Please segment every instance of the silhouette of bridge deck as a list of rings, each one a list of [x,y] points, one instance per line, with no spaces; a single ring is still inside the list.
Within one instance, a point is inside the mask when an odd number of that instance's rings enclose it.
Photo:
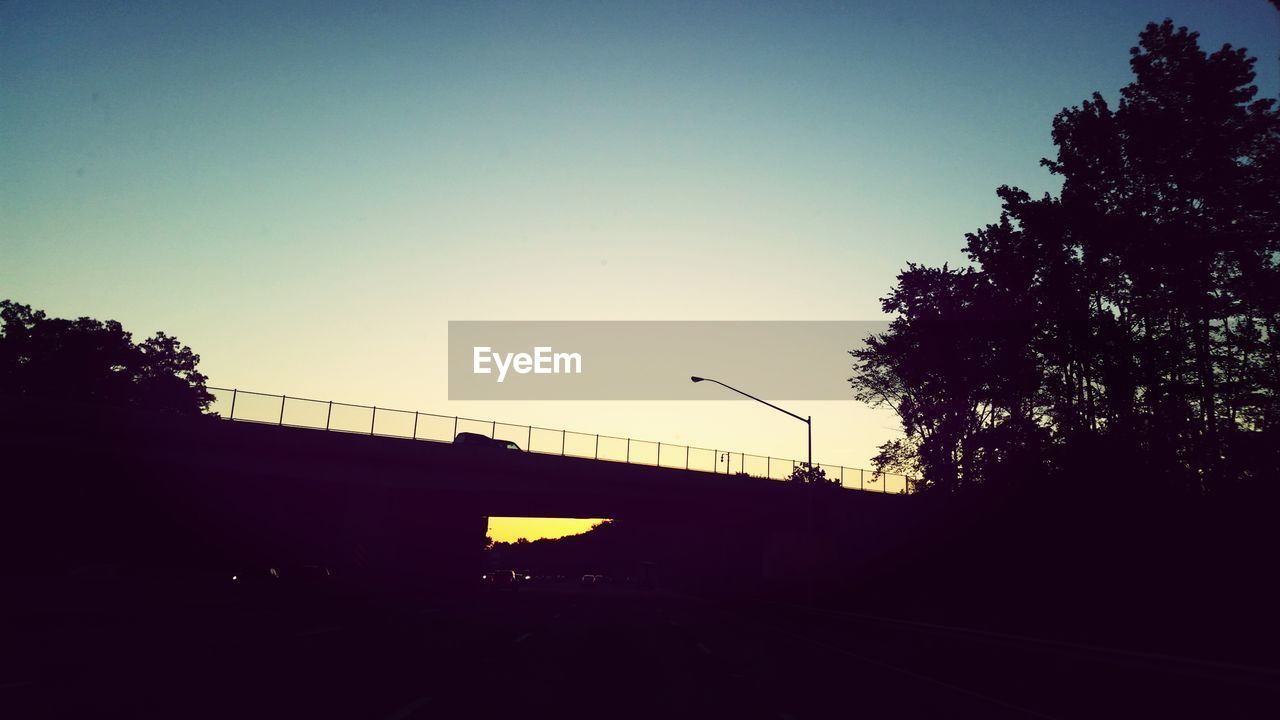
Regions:
[[[151,558],[146,562],[221,562],[229,558],[323,560],[380,583],[415,582],[453,586],[476,573],[488,516],[613,518],[646,535],[645,548],[671,572],[726,582],[765,577],[779,568],[792,573],[817,556],[803,548],[821,541],[832,552],[870,557],[882,555],[911,535],[908,528],[925,520],[916,504],[899,495],[810,486],[807,493],[790,483],[694,464],[697,448],[679,446],[680,465],[670,466],[666,443],[649,464],[634,455],[614,463],[604,454],[575,457],[568,432],[560,431],[563,453],[459,444],[421,434],[432,422],[447,423],[448,433],[468,431],[465,419],[408,413],[407,433],[398,432],[395,411],[369,408],[369,430],[350,430],[338,404],[322,403],[329,425],[309,426],[286,398],[233,391],[235,414],[192,416],[97,404],[50,407],[20,402],[0,411],[0,445],[14,461],[14,477],[39,480],[10,484],[11,507],[41,510],[15,517],[8,528],[41,563],[94,553],[110,557]],[[246,396],[276,404],[274,423],[244,402]],[[524,427],[525,437],[537,440],[539,429]]]
[[[215,399],[209,411],[226,420],[314,430],[439,443],[452,443],[459,433],[470,433],[514,443],[526,453],[761,479],[785,480],[803,461],[728,450],[565,430],[438,414],[217,387],[209,388]],[[845,488],[872,492],[909,494],[911,483],[906,476],[833,464],[814,463],[830,480]]]

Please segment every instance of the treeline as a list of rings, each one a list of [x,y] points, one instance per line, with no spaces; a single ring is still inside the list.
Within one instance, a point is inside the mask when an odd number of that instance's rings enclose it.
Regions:
[[[584,573],[615,573],[621,568],[631,568],[642,551],[642,546],[633,533],[629,533],[614,522],[604,521],[583,533],[557,538],[543,538],[531,542],[523,539],[512,542],[494,542],[487,549],[487,562],[497,569],[514,569],[541,574],[562,574],[574,579]]]
[[[206,389],[206,376],[197,370],[200,357],[176,338],[161,332],[138,342],[116,320],[101,321],[87,317],[68,319],[50,317],[43,311],[9,300],[0,301],[0,400],[23,401],[53,406],[60,402],[96,402],[143,407],[147,409],[187,414],[205,413],[214,398]]]
[[[1147,26],[1130,60],[1134,77],[1114,107],[1099,94],[1058,114],[1052,125],[1057,158],[1040,162],[1063,181],[1061,193],[1034,198],[1018,188],[1000,187],[1001,219],[967,236],[968,268],[908,266],[881,305],[894,318],[889,329],[856,350],[852,383],[857,398],[898,412],[905,437],[881,446],[878,468],[922,477],[921,488],[948,491],[1050,478],[1124,485],[1138,491],[1212,492],[1275,481],[1280,462],[1280,119],[1273,99],[1257,99],[1252,58],[1230,44],[1209,55],[1200,48],[1197,35],[1168,21]]]

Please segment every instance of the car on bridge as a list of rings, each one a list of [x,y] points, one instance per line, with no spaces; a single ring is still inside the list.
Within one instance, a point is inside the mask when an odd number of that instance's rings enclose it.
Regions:
[[[514,442],[492,438],[477,433],[465,432],[457,434],[453,442],[456,445],[461,445],[471,447],[484,447],[519,451],[523,449]]]

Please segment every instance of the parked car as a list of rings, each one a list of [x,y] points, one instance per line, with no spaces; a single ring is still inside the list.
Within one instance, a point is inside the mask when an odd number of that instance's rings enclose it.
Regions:
[[[306,585],[323,585],[331,582],[333,577],[332,570],[327,566],[315,564],[306,564],[287,569],[285,579],[293,584]]]
[[[334,573],[328,566],[321,564],[297,564],[255,565],[241,565],[230,574],[231,586],[235,592],[247,595],[288,597],[295,598],[317,596],[333,586]]]
[[[492,438],[476,433],[467,432],[457,433],[454,439],[454,444],[472,447],[484,447],[519,451],[523,449],[514,442]]]
[[[282,572],[279,567],[260,564],[247,564],[238,566],[229,573],[229,583],[225,586],[236,600],[253,603],[273,603],[281,601],[285,586],[282,580]]]
[[[232,572],[230,579],[235,587],[255,588],[266,587],[275,587],[281,580],[280,570],[276,567],[255,565],[253,566],[241,567]]]
[[[485,574],[484,578],[488,584],[489,588],[496,591],[508,590],[513,591],[518,590],[519,586],[515,571],[508,570],[506,571],[496,571]]]

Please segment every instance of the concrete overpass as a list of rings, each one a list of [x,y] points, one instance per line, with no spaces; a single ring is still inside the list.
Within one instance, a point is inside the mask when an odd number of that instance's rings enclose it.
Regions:
[[[777,481],[753,477],[222,420],[214,417],[164,417],[123,409],[88,406],[54,408],[8,404],[0,417],[0,444],[13,472],[5,489],[10,512],[7,551],[35,543],[55,563],[97,551],[176,562],[238,563],[247,558],[325,562],[349,574],[402,582],[451,582],[475,576],[489,516],[608,517],[650,530],[655,558],[676,573],[755,581],[808,574],[850,552],[870,557],[896,544],[906,533],[912,498],[829,488],[817,493]]]

